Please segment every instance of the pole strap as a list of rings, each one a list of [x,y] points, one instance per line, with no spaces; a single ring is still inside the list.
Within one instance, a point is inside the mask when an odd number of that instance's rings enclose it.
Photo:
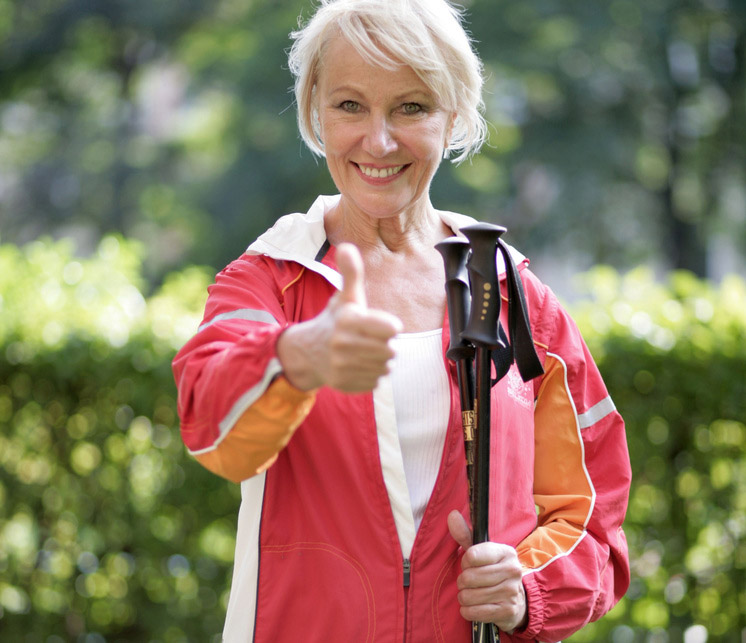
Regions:
[[[507,373],[514,359],[524,383],[544,373],[543,367],[536,352],[533,341],[521,277],[508,247],[499,237],[496,244],[503,257],[506,270],[506,280],[508,293],[508,313],[509,341],[501,324],[498,321],[498,329],[501,345],[492,351],[492,360],[495,367],[496,375],[492,382],[493,387]]]

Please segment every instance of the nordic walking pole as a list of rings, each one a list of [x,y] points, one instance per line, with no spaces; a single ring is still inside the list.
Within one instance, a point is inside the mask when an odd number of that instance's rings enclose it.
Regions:
[[[473,364],[475,349],[468,341],[462,339],[461,334],[467,323],[471,299],[466,264],[469,251],[469,243],[463,238],[454,236],[439,242],[435,247],[444,259],[446,297],[449,321],[450,341],[445,357],[456,362],[464,438],[470,512],[472,521],[474,520],[472,491],[473,483],[474,447],[474,375]]]
[[[462,229],[471,243],[459,237],[450,237],[435,246],[444,258],[449,325],[451,337],[446,356],[457,364],[466,452],[470,510],[474,544],[489,539],[489,446],[491,418],[491,387],[504,376],[514,361],[525,383],[544,373],[543,368],[534,347],[521,279],[508,247],[501,238],[506,228],[489,224],[480,224]],[[496,262],[497,250],[501,253],[505,264],[508,301],[508,324],[510,339],[505,334],[499,321],[501,304]],[[474,622],[472,643],[500,643],[499,631],[494,625]],[[475,394],[473,374],[474,343],[478,348],[478,389]],[[495,380],[490,377],[490,358],[495,366]],[[480,474],[478,482],[474,464],[476,458]],[[475,445],[480,426],[482,439]],[[480,419],[478,399],[482,399]],[[474,456],[474,449],[479,449],[479,456]],[[471,251],[473,257],[466,262]]]
[[[474,498],[473,519],[473,544],[489,541],[489,501],[491,402],[491,354],[494,349],[505,348],[505,343],[500,339],[499,326],[501,298],[496,265],[497,241],[506,228],[489,224],[481,223],[462,228],[461,232],[469,239],[471,254],[467,264],[471,288],[471,307],[468,325],[462,333],[462,338],[472,343],[476,347],[475,428],[475,470],[473,494]],[[479,622],[473,624],[473,643],[490,643],[499,641],[499,634],[493,625]]]

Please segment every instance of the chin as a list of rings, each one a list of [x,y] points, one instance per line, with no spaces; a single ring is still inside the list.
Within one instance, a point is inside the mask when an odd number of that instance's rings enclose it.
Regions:
[[[412,202],[401,202],[397,201],[393,202],[384,200],[366,199],[356,200],[356,204],[359,209],[372,218],[379,219],[383,219],[396,216],[407,210]]]

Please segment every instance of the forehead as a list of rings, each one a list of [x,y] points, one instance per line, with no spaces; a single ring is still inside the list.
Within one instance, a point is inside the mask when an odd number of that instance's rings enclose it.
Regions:
[[[429,94],[433,93],[411,67],[391,57],[390,64],[385,67],[365,57],[343,36],[338,35],[331,38],[321,54],[317,82],[322,92],[332,92],[342,87],[364,91],[369,88],[376,91],[389,90],[399,93],[403,90],[424,92]]]

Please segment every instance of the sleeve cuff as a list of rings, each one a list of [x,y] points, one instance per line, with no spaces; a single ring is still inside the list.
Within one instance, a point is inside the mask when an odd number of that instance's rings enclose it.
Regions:
[[[526,594],[528,617],[528,621],[525,628],[516,630],[510,635],[516,639],[536,640],[539,633],[543,628],[545,620],[545,603],[539,586],[534,574],[532,573],[523,576],[522,580]]]

